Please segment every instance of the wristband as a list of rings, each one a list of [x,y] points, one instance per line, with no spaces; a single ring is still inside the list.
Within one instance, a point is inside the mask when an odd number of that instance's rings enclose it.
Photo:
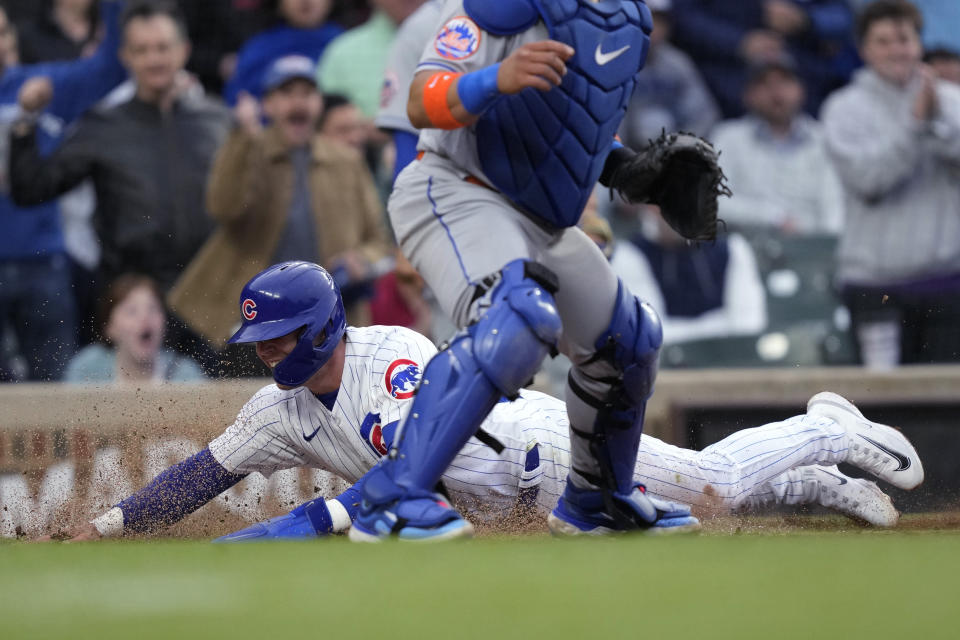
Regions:
[[[351,516],[346,508],[342,503],[335,499],[330,500],[325,503],[329,512],[331,520],[331,532],[335,533],[345,531],[351,526],[352,522]]]
[[[498,72],[500,67],[500,62],[482,69],[465,74],[460,77],[457,89],[461,103],[468,112],[478,116],[491,107],[501,94],[497,85]]]
[[[460,128],[466,125],[455,118],[448,104],[447,97],[450,86],[462,75],[453,73],[439,72],[429,78],[424,88],[423,101],[426,114],[434,128],[449,130]]]
[[[104,538],[109,538],[118,536],[122,534],[124,529],[124,518],[122,510],[118,507],[114,507],[105,513],[90,522]]]

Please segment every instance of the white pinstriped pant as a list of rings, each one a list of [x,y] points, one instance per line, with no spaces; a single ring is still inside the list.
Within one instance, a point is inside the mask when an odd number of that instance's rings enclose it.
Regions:
[[[634,478],[647,487],[648,494],[720,513],[728,513],[776,504],[803,504],[811,501],[802,491],[800,467],[811,465],[834,465],[846,458],[846,439],[844,430],[830,418],[798,415],[785,420],[739,431],[701,451],[680,448],[646,435],[642,438]],[[564,488],[569,467],[569,440],[565,418],[523,427],[485,424],[490,433],[508,443],[507,451],[497,457],[477,443],[464,449],[444,476],[444,480],[454,495],[476,503],[479,510],[509,506],[516,498],[520,486],[538,480],[537,505],[544,510],[552,509]],[[534,471],[524,471],[525,445],[509,446],[522,441],[538,443],[540,466]],[[542,395],[536,402],[554,403],[562,408],[563,402]]]

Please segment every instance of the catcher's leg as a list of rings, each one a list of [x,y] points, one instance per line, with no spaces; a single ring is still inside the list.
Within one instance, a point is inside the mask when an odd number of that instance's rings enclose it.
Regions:
[[[691,516],[688,507],[651,499],[634,479],[635,464],[642,431],[646,401],[652,393],[662,335],[659,319],[653,309],[636,298],[619,283],[610,324],[596,342],[592,356],[574,365],[568,380],[567,403],[571,426],[571,468],[564,493],[548,520],[552,532],[566,535],[593,534],[640,529],[667,530],[690,530],[699,528],[699,522]]]
[[[388,211],[404,253],[421,273],[447,313],[465,329],[452,338],[450,345],[426,365],[422,381],[390,457],[370,473],[363,487],[362,507],[350,535],[353,540],[377,540],[393,532],[402,538],[441,539],[469,533],[469,525],[430,491],[446,468],[501,395],[511,396],[531,377],[555,343],[561,327],[551,291],[556,281],[549,271],[532,263],[529,240],[521,217],[499,193],[464,181],[460,172],[439,156],[429,154],[403,170],[391,195]]]
[[[518,260],[507,265],[489,291],[480,290],[479,305],[486,299],[490,307],[479,320],[457,334],[448,346],[428,363],[409,414],[398,435],[398,441],[388,458],[368,474],[362,488],[363,501],[359,515],[350,532],[351,540],[374,541],[392,534],[409,539],[435,539],[455,536],[463,527],[463,520],[443,502],[439,504],[432,490],[443,473],[501,396],[513,397],[538,369],[543,359],[556,346],[561,329],[552,294],[555,289],[555,280],[550,272],[535,263]]]

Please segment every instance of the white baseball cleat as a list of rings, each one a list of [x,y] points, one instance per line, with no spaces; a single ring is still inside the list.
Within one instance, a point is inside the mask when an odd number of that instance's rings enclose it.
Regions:
[[[839,472],[836,466],[825,467],[821,466],[810,466],[802,468],[802,477],[805,488],[805,493],[814,492],[818,504],[836,511],[846,516],[880,527],[893,527],[898,523],[900,514],[894,506],[891,499],[873,482],[861,479],[851,478]]]
[[[901,489],[910,490],[921,484],[924,478],[923,466],[918,453],[905,436],[894,428],[868,420],[853,404],[837,394],[829,392],[821,392],[811,398],[807,406],[807,415],[826,417],[832,419],[846,431],[847,456],[846,461]]]

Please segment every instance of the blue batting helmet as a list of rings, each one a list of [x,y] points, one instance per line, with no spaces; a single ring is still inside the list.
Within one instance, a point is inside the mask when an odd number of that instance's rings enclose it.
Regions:
[[[302,328],[296,346],[273,370],[274,380],[281,385],[293,387],[302,385],[329,360],[343,335],[346,327],[345,314],[340,293],[331,275],[317,264],[301,261],[293,261],[273,265],[255,276],[244,286],[240,298],[240,305],[243,321],[239,330],[229,339],[228,343],[245,343],[262,341],[280,337]]]

